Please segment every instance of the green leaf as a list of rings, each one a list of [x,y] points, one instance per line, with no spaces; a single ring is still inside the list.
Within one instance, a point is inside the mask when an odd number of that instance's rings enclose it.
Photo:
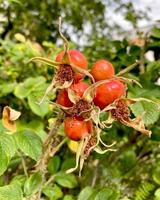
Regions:
[[[154,200],[160,200],[160,188],[158,188],[155,192],[154,194],[155,198]]]
[[[5,84],[1,84],[0,87],[0,97],[3,96],[4,96],[12,92],[15,88],[15,84],[11,83],[3,83]]]
[[[26,155],[37,161],[40,157],[42,152],[42,142],[39,136],[32,131],[28,129],[27,129],[23,131],[21,131],[15,134],[16,141],[19,149]]]
[[[16,144],[13,137],[12,136],[7,134],[1,133],[0,136],[0,158],[1,162],[0,167],[0,175],[2,175],[6,170],[11,158],[13,157],[17,149]]]
[[[75,165],[75,161],[76,163],[75,158],[69,158],[65,160],[64,161],[62,164],[61,170],[64,171],[68,170],[69,169],[74,167]]]
[[[120,167],[121,171],[124,171],[122,172],[126,173],[130,170],[135,166],[137,161],[136,154],[134,151],[130,150],[126,151],[121,155],[120,163]]]
[[[155,100],[160,98],[159,87],[155,86],[157,85],[152,85],[151,87],[147,88],[142,88],[144,89],[137,87],[129,86],[129,90],[128,95],[129,98],[139,98],[143,97],[148,99]],[[148,74],[147,77],[148,79]]]
[[[71,195],[65,195],[63,199],[64,200],[74,200],[73,196]]]
[[[33,174],[26,180],[24,187],[24,193],[28,196],[37,192],[42,182],[42,177],[40,172],[37,172]]]
[[[61,172],[57,173],[57,174],[55,178],[55,180],[60,186],[68,188],[73,188],[77,187],[78,183],[75,176],[72,174],[67,174],[64,172]]]
[[[55,174],[58,170],[60,166],[60,158],[57,156],[55,156],[49,160],[48,165],[48,170],[51,174]]]
[[[155,141],[160,141],[160,126],[154,126],[151,131],[152,131],[151,139]]]
[[[143,182],[143,184],[142,182],[138,188],[135,193],[135,197],[134,200],[138,200],[145,199],[147,200],[151,198],[148,198],[151,196],[155,188],[155,185],[149,182]]]
[[[156,183],[160,185],[160,168],[156,169],[153,173],[153,179]]]
[[[22,120],[21,121],[17,121],[16,126],[17,124],[17,130],[20,131],[24,130],[25,129],[30,129],[36,133],[41,139],[43,141],[46,139],[47,135],[47,134],[44,130],[44,124],[42,120],[34,119],[33,118],[30,122]]]
[[[49,197],[50,200],[55,200],[61,198],[63,195],[63,193],[60,187],[59,188],[56,184],[53,186],[47,186],[43,189],[43,193],[48,197]]]
[[[44,87],[45,83],[45,81],[46,81],[44,77],[40,76],[35,78],[30,78],[26,79],[23,83],[19,83],[15,88],[14,95],[15,93],[15,96],[22,99],[28,96],[30,93],[38,90],[38,91],[42,88],[40,87]]]
[[[40,104],[38,104],[39,101],[37,97],[32,94],[28,96],[28,103],[30,107],[33,112],[34,113],[39,116],[42,117],[43,117],[48,113],[49,109],[49,103],[45,100]]]
[[[103,188],[105,189],[100,190],[97,195],[96,195],[94,200],[118,200],[120,196],[120,195],[119,191],[118,191],[111,189],[107,188]]]
[[[9,0],[10,3],[16,3],[22,5],[24,5],[18,0]]]
[[[156,38],[160,38],[160,29],[155,27],[152,29],[151,35]]]
[[[78,200],[85,200],[83,199],[88,200],[88,198],[92,195],[95,190],[96,189],[94,189],[91,187],[88,186],[84,188],[80,193],[78,197]]]
[[[18,184],[22,187],[24,184],[26,180],[26,176],[24,175],[16,175],[18,176],[14,176],[10,183],[11,184]]]
[[[23,198],[21,187],[20,188],[19,184],[12,184],[8,185],[5,186],[1,187],[0,188],[0,200],[22,200]]]
[[[142,102],[138,102],[132,105],[131,104],[131,109],[133,113],[136,117],[139,116],[141,116],[143,113],[143,117],[142,118],[145,124],[145,125],[149,125],[153,124],[158,120],[159,116],[159,110],[157,105],[153,103],[149,102],[141,101]]]

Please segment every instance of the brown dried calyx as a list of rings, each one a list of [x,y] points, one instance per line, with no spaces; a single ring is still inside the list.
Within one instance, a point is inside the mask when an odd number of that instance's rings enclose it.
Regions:
[[[60,82],[60,84],[64,84],[66,82],[72,82],[74,78],[74,73],[70,65],[66,64],[61,64],[59,67],[59,68],[56,75],[56,80]]]
[[[76,101],[76,105],[75,103],[72,108],[69,110],[69,114],[72,116],[82,116],[83,118],[87,118],[91,115],[90,114],[92,107],[92,105],[86,101],[82,99],[80,99],[77,103]]]
[[[115,104],[116,108],[111,110],[112,117],[117,120],[121,122],[124,121],[129,121],[130,119],[130,111],[127,104],[126,104],[125,100],[122,99],[118,100]]]
[[[96,145],[97,141],[95,137],[93,136],[92,136],[87,143],[84,150],[84,154],[87,158],[89,156],[92,150],[95,150],[91,147],[94,147]]]

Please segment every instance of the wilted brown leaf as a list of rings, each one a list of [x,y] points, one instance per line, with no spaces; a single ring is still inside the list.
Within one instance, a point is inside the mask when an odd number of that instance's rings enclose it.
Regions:
[[[13,133],[16,132],[16,120],[20,117],[21,113],[20,112],[15,110],[8,106],[5,106],[3,110],[2,117],[2,122],[4,127],[9,130]]]

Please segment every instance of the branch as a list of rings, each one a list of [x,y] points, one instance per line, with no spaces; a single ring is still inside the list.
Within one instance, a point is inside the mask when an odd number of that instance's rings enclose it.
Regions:
[[[52,124],[51,129],[46,140],[43,145],[43,152],[41,158],[36,165],[36,171],[41,170],[41,171],[45,171],[46,169],[46,165],[48,161],[50,158],[51,157],[52,157],[51,153],[52,153],[54,147],[56,147],[59,143],[59,138],[56,134],[60,126],[63,122],[64,118],[64,112],[60,112],[58,117],[56,121]]]
[[[63,111],[61,111],[58,116],[57,120],[52,124],[51,129],[46,140],[43,145],[43,150],[42,155],[40,159],[37,163],[35,167],[36,172],[37,171],[41,171],[42,173],[42,181],[38,191],[35,195],[34,193],[34,197],[36,200],[40,200],[41,198],[42,190],[44,186],[46,179],[47,168],[47,164],[50,158],[57,153],[66,141],[67,140],[66,138],[64,139],[60,142],[61,136],[59,136],[58,137],[57,132],[60,126],[63,122],[64,118],[65,115]],[[32,197],[31,195],[30,200],[33,200],[33,196]]]

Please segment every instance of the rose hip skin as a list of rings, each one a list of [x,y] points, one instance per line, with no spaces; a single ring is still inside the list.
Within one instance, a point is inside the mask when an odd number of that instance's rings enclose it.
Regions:
[[[93,76],[96,82],[97,81],[104,80],[108,78],[111,78],[115,73],[114,67],[113,66],[109,61],[105,60],[98,60],[93,66],[91,72],[91,73]]]
[[[56,102],[61,105],[67,107],[72,107],[73,105],[73,104],[70,100],[68,96],[68,93],[66,89],[61,89],[63,90],[60,90],[57,96],[57,101]]]
[[[71,118],[69,117],[65,119],[64,124],[64,129],[65,133],[71,140],[78,141],[82,139],[82,137],[84,137],[91,133],[92,131],[92,125],[91,121],[84,121],[84,119],[80,118]]]
[[[85,57],[82,53],[77,50],[72,49],[68,51],[69,55],[70,55],[70,59],[71,63],[72,63],[78,67],[85,69],[87,69],[88,63]],[[75,82],[77,82],[83,78],[85,76],[79,73],[76,73],[74,79]],[[56,60],[57,62],[61,62],[64,55],[64,51],[61,52],[57,55]]]
[[[125,94],[125,88],[124,84],[117,80],[112,80],[108,82],[107,82],[103,84],[102,84],[96,88],[96,94],[94,100],[94,104],[97,106],[101,109],[105,108],[108,105],[112,103],[117,99],[121,97],[121,96]]]
[[[73,104],[70,100],[68,96],[68,94],[67,89],[64,89],[60,90],[57,96],[57,100],[56,102],[61,105],[67,107],[72,107],[73,105]],[[71,89],[75,92],[78,97],[82,97],[84,93],[89,86],[87,83],[83,82],[79,82],[77,83],[76,83],[72,85],[71,85],[70,89]]]
[[[87,83],[83,82],[77,82],[79,83],[72,84],[70,88],[80,97],[82,97],[84,93],[89,86]]]

